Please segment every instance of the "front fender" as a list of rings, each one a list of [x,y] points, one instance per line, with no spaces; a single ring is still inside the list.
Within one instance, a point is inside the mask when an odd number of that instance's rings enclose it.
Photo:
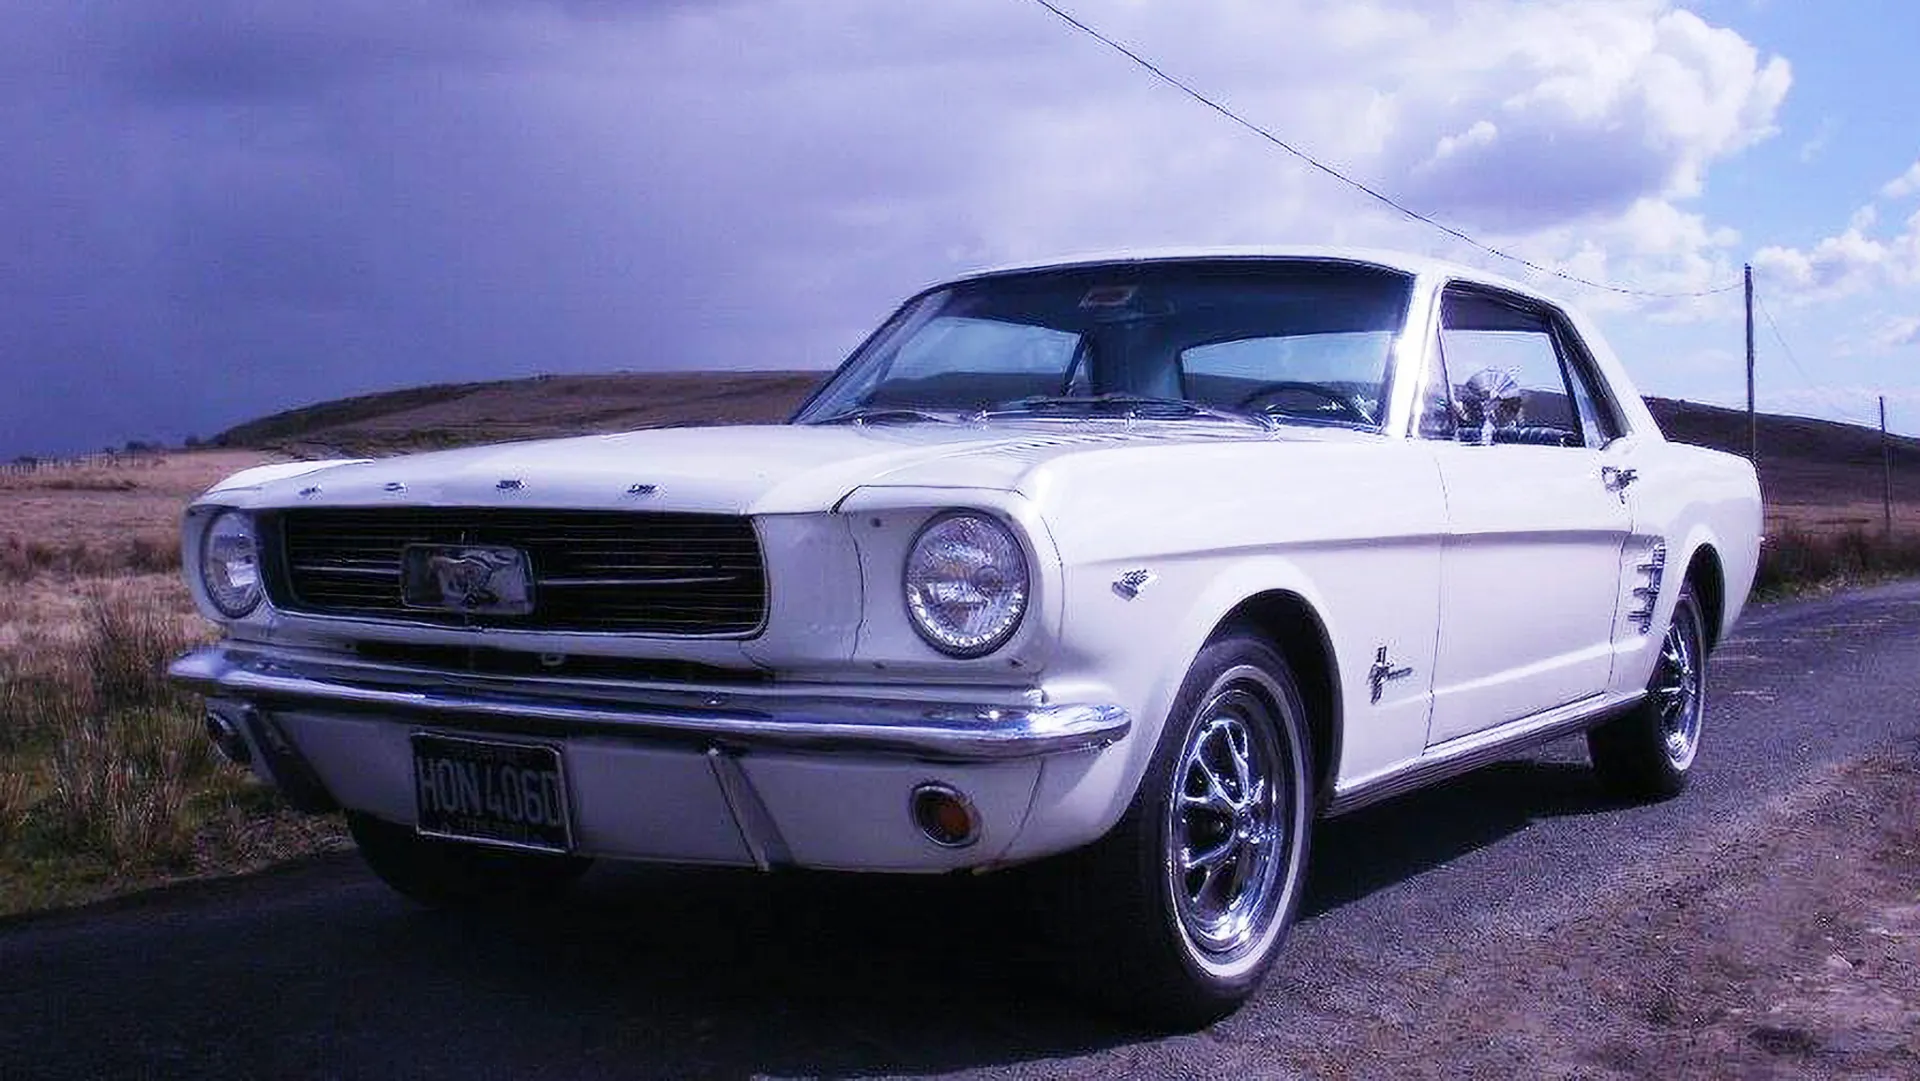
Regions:
[[[1321,619],[1331,642],[1341,633],[1314,575],[1296,558],[1279,553],[1231,560],[1190,560],[1156,569],[1157,581],[1130,601],[1113,589],[1118,568],[1076,567],[1067,574],[1069,620],[1061,652],[1061,667],[1078,670],[1101,658],[1101,670],[1121,700],[1138,705],[1129,737],[1096,755],[1066,756],[1047,760],[1027,823],[1009,856],[1016,859],[1034,858],[1080,845],[1109,831],[1130,806],[1168,724],[1171,707],[1196,656],[1234,610],[1251,597],[1280,591],[1296,595]],[[1070,690],[1049,681],[1049,698]],[[1337,654],[1332,663],[1337,674],[1346,670]]]

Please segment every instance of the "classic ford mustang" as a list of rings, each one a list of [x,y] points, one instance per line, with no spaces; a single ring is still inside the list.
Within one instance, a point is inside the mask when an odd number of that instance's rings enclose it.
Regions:
[[[1551,739],[1584,732],[1599,779],[1623,797],[1665,798],[1684,787],[1701,743],[1707,656],[1741,612],[1755,569],[1761,508],[1753,469],[1740,458],[1667,442],[1593,326],[1527,288],[1463,267],[1389,254],[1300,250],[1095,259],[980,274],[922,291],[867,340],[786,425],[655,430],[372,460],[287,463],[244,471],[203,494],[184,516],[185,565],[196,601],[226,636],[172,664],[173,677],[206,696],[209,734],[305,810],[342,809],[370,868],[399,891],[432,904],[524,902],[552,895],[598,858],[887,872],[1065,868],[1062,907],[1104,990],[1139,1013],[1190,1024],[1222,1014],[1247,996],[1273,961],[1298,906],[1314,821],[1445,778]]]

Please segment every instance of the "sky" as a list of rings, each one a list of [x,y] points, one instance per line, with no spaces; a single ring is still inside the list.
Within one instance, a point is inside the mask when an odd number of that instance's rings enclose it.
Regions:
[[[1743,318],[1738,290],[1700,299],[1632,297],[1533,274],[1385,208],[1172,90],[1030,0],[204,0],[0,0],[0,338],[0,458],[201,436],[277,409],[384,388],[561,371],[831,368],[907,294],[964,270],[1077,252],[1190,245],[1364,244],[1445,256],[1519,276],[1595,313],[1644,393],[1744,404]],[[1675,294],[1725,286],[1751,262],[1759,296],[1759,405],[1767,410],[1869,422],[1883,393],[1894,429],[1920,434],[1920,91],[1910,68],[1920,3],[1754,0],[1058,0],[1061,6],[1306,152],[1435,219],[1547,267],[1636,290]]]

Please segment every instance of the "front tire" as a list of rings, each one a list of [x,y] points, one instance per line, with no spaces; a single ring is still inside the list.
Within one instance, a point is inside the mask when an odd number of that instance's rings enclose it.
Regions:
[[[1313,808],[1311,747],[1299,694],[1284,659],[1263,640],[1246,631],[1222,634],[1202,649],[1186,677],[1135,800],[1112,832],[1063,866],[1074,902],[1064,918],[1083,921],[1077,960],[1093,991],[1123,1012],[1157,1027],[1198,1028],[1232,1012],[1254,992],[1275,959],[1297,910],[1307,863]]]
[[[506,850],[423,837],[410,828],[356,812],[347,813],[347,824],[365,863],[388,887],[417,902],[435,908],[508,908],[553,901],[589,868],[591,861],[585,858]]]
[[[1636,801],[1655,801],[1677,796],[1686,786],[1698,749],[1706,707],[1705,684],[1707,658],[1705,617],[1689,582],[1682,587],[1643,702],[1632,711],[1588,731],[1589,754],[1603,789],[1620,798]]]

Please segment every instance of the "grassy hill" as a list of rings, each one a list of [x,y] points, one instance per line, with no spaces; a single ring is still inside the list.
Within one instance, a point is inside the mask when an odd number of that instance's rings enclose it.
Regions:
[[[373,455],[502,441],[704,423],[762,423],[783,421],[827,372],[670,372],[545,376],[517,380],[430,385],[331,401],[297,408],[241,424],[214,437],[216,444],[288,451],[303,455],[344,451]]]
[[[1793,416],[1760,414],[1758,418],[1759,471],[1770,523],[1788,523],[1822,533],[1856,527],[1878,529],[1882,521],[1882,453],[1878,430],[1855,425]],[[1647,403],[1669,439],[1745,455],[1748,443],[1748,423],[1745,411],[1649,397]],[[1890,438],[1896,524],[1920,530],[1920,440],[1901,435]]]
[[[823,372],[674,372],[549,376],[528,379],[426,386],[324,402],[279,413],[237,426],[215,437],[221,445],[277,450],[305,456],[342,453],[378,455],[480,443],[689,424],[778,422],[785,419],[824,376]],[[1765,414],[1759,417],[1760,468],[1771,519],[1823,532],[1880,523],[1880,445],[1877,431],[1835,422]],[[1743,411],[1651,397],[1647,402],[1670,439],[1745,454],[1748,425]],[[1896,513],[1910,526],[1920,527],[1920,440],[1898,436],[1893,440]]]

